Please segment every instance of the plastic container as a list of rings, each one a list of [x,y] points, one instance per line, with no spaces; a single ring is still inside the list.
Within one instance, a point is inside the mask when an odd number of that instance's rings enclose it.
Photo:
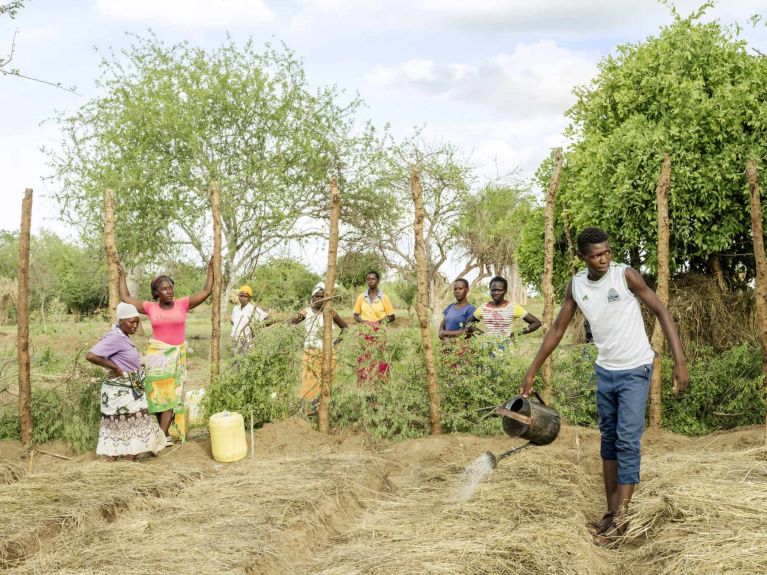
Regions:
[[[188,409],[188,427],[194,427],[203,425],[205,422],[204,414],[201,407],[201,402],[205,395],[205,388],[201,388],[196,390],[190,390],[185,393],[184,404]]]
[[[244,421],[242,415],[236,412],[220,412],[211,416],[208,422],[211,444],[211,449],[213,457],[216,461],[224,463],[233,462],[243,459],[246,455],[248,450],[244,426]]]

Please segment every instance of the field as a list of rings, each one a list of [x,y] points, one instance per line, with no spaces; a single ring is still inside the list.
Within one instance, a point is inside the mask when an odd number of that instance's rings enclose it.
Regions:
[[[693,438],[663,432],[644,436],[643,481],[635,498],[629,537],[616,549],[597,548],[584,526],[603,512],[598,432],[567,425],[553,445],[529,449],[502,462],[496,470],[473,485],[463,470],[486,451],[500,452],[522,443],[500,435],[491,437],[456,434],[394,442],[374,441],[360,432],[342,430],[328,437],[317,433],[309,420],[298,417],[267,424],[255,432],[255,457],[228,465],[213,461],[205,428],[194,429],[191,442],[137,463],[102,463],[92,451],[78,456],[61,443],[45,444],[30,458],[15,441],[0,441],[0,569],[8,573],[157,573],[161,563],[180,573],[292,573],[357,574],[440,573],[444,574],[545,573],[563,574],[762,573],[767,562],[767,456],[764,427],[758,426]],[[34,328],[33,380],[36,385],[52,385],[65,376],[72,357],[105,329],[104,322],[95,321]],[[196,312],[190,318],[191,388],[206,384],[209,315]],[[521,352],[527,354],[537,345],[538,338],[529,338]],[[0,345],[8,346],[13,333],[5,327]]]

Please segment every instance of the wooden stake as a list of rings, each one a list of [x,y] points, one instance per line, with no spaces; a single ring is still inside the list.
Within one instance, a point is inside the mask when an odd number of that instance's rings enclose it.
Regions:
[[[658,237],[657,258],[658,262],[656,294],[664,306],[668,306],[670,273],[669,238],[668,195],[670,186],[671,166],[669,155],[664,152],[661,170],[656,190]],[[649,405],[649,428],[653,430],[659,430],[661,425],[662,391],[662,354],[664,350],[665,340],[660,323],[656,317],[651,341],[651,345],[655,355],[653,362],[653,372],[650,385],[648,401]]]
[[[553,321],[554,301],[553,284],[554,250],[554,219],[555,197],[558,189],[564,157],[560,148],[556,148],[553,153],[553,160],[554,166],[550,183],[547,193],[544,215],[544,270],[542,280],[542,292],[544,303],[542,323],[544,335],[552,325]],[[541,393],[544,400],[549,404],[552,399],[552,376],[551,357],[549,356],[543,364],[541,371],[543,382]]]
[[[440,397],[436,373],[436,364],[429,325],[430,314],[429,309],[428,268],[423,232],[425,215],[423,200],[423,192],[419,172],[414,166],[411,170],[411,190],[415,208],[414,231],[417,292],[416,309],[421,335],[429,399],[429,404],[431,431],[433,435],[442,434]]]
[[[319,432],[329,434],[329,409],[330,405],[333,370],[333,340],[332,336],[333,320],[333,300],[336,276],[336,271],[339,237],[340,203],[340,194],[337,179],[333,178],[330,184],[330,215],[327,269],[325,285],[325,301],[323,305],[323,351],[321,373],[321,395],[318,416]]]
[[[254,431],[254,422],[253,411],[251,408],[250,413],[250,430],[251,452],[251,459],[255,459],[255,454]]]
[[[18,290],[16,303],[17,313],[17,343],[18,365],[19,407],[21,435],[21,442],[28,445],[32,439],[31,388],[29,342],[29,270],[32,200],[33,190],[28,188],[25,193],[22,205],[22,211],[19,244],[18,279]]]
[[[213,281],[211,319],[211,348],[210,357],[211,361],[210,376],[210,383],[213,384],[219,373],[220,355],[220,324],[222,279],[221,274],[221,225],[220,198],[217,183],[213,181],[210,188],[210,200],[213,222]]]
[[[116,236],[115,195],[112,189],[105,189],[105,210],[104,241],[108,270],[108,290],[109,298],[108,305],[111,324],[116,321],[116,308],[120,301],[118,286],[119,280],[118,263],[118,259],[116,247]]]
[[[762,351],[762,367],[764,387],[767,395],[767,257],[765,253],[763,218],[761,211],[761,194],[758,169],[754,160],[748,160],[747,165],[747,176],[750,194],[750,209],[751,215],[753,247],[756,264],[756,308]],[[767,426],[767,413],[765,422]]]

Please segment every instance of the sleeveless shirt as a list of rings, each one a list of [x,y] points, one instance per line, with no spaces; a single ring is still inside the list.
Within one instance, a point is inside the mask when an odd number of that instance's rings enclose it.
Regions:
[[[628,287],[625,278],[626,264],[611,263],[608,272],[596,282],[588,279],[588,270],[580,270],[572,279],[572,292],[574,300],[589,322],[598,353],[596,364],[607,370],[626,370],[652,363],[654,354],[647,337],[638,300]]]

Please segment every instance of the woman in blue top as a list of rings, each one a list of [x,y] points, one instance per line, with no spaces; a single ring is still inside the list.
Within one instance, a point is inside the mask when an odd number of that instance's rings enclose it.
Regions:
[[[456,299],[455,303],[449,305],[443,312],[443,319],[439,328],[439,337],[443,340],[466,336],[466,325],[468,320],[476,310],[475,306],[468,303],[467,298],[469,291],[469,282],[463,278],[458,278],[453,283],[453,293]]]

